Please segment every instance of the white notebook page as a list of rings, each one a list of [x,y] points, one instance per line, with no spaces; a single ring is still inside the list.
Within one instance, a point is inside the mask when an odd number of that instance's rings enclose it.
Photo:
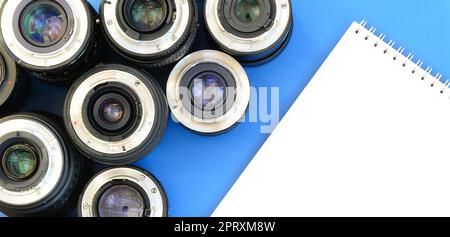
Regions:
[[[450,120],[450,94],[448,90],[441,91],[446,86],[413,62],[358,23],[352,25],[276,129],[216,210],[212,216],[450,216],[450,128],[447,124]]]

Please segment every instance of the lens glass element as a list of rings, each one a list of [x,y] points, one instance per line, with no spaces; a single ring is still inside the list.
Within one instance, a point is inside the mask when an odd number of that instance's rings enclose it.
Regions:
[[[65,33],[66,25],[65,19],[65,15],[62,9],[56,7],[55,5],[47,3],[37,2],[29,7],[24,11],[22,16],[21,23],[22,31],[26,39],[31,43],[38,46],[49,46],[55,44],[62,38]]]
[[[244,23],[250,23],[256,21],[257,19],[261,14],[261,6],[258,0],[237,0],[235,4],[235,8],[234,10],[238,20]]]
[[[2,165],[4,170],[8,177],[15,179],[25,179],[31,176],[34,172],[37,166],[37,159],[35,153],[32,148],[28,145],[24,144],[19,144],[21,145],[16,145],[11,147],[4,153]]]
[[[125,113],[124,108],[124,106],[118,101],[112,100],[108,100],[104,102],[103,102],[101,106],[100,107],[100,114],[103,121],[109,124],[114,124],[120,122],[123,118]]]
[[[142,31],[152,31],[162,25],[165,19],[166,13],[166,6],[164,0],[136,0],[131,7],[131,24],[136,28]]]
[[[144,214],[145,205],[144,200],[141,194],[135,189],[127,185],[118,185],[109,188],[102,194],[98,203],[98,212],[100,217],[142,217]]]
[[[225,90],[225,86],[223,82],[217,76],[210,74],[205,74],[193,80],[193,85],[191,91],[194,104],[203,106],[201,108],[217,106],[223,104]]]

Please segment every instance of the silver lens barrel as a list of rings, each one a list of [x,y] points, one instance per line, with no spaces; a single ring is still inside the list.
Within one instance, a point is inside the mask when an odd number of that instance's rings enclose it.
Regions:
[[[242,119],[246,112],[250,99],[250,84],[246,73],[240,64],[232,57],[222,52],[211,50],[204,50],[193,53],[187,56],[178,63],[172,71],[167,82],[166,93],[169,106],[175,119],[187,128],[198,133],[210,135],[218,134],[227,131]],[[198,87],[202,92],[203,99],[221,98],[221,101],[207,101],[206,106],[197,106],[195,100],[195,95],[197,91],[197,82],[203,87]],[[216,80],[216,82],[202,85],[203,81],[199,75],[205,75],[206,81]],[[215,103],[214,106],[210,106],[209,102]]]

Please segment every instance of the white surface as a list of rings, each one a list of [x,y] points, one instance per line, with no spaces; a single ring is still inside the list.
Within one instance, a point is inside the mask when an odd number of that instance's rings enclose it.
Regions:
[[[436,80],[385,43],[358,24],[354,23],[334,50],[277,128],[214,213],[213,216],[450,216],[450,160],[449,143],[450,127],[446,124],[450,119],[450,92],[439,93],[444,86],[441,82],[431,86]],[[360,34],[354,33],[359,28]],[[392,60],[398,53],[397,60]],[[425,75],[425,81],[420,79]]]

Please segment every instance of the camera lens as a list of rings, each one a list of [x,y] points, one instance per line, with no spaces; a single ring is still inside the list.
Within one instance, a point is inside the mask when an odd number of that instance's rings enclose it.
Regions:
[[[13,59],[5,52],[4,48],[0,45],[0,114],[8,113],[13,111],[17,111],[25,101],[28,95],[29,89],[29,81],[28,74],[18,67]],[[2,42],[1,37],[0,42]]]
[[[145,156],[157,146],[162,138],[167,125],[168,115],[167,103],[162,90],[152,77],[146,73],[126,66],[116,65],[104,65],[95,68],[84,75],[73,85],[66,98],[65,113],[65,123],[71,137],[80,151],[90,158],[101,163],[113,165],[127,164],[135,161]]]
[[[132,167],[121,167],[108,169],[96,175],[88,184],[83,193],[79,203],[79,215],[83,217],[164,217],[168,215],[167,199],[164,190],[155,177],[143,170]]]
[[[7,46],[7,51],[15,60],[19,64],[30,71],[36,76],[42,79],[59,84],[66,83],[79,76],[81,71],[95,63],[100,51],[99,40],[97,36],[98,28],[95,22],[96,13],[86,0],[24,0],[22,1],[4,1],[1,5],[0,20],[1,28],[0,32]]]
[[[290,0],[209,0],[205,2],[205,19],[208,30],[213,39],[221,49],[238,59],[242,63],[249,66],[262,64],[271,60],[281,53],[289,41],[292,31],[293,24]]]
[[[0,211],[10,216],[59,215],[75,204],[74,196],[82,181],[81,169],[83,164],[81,158],[73,149],[68,142],[63,131],[58,123],[53,117],[36,114],[19,114],[0,119],[0,157],[1,161],[0,176]]]
[[[239,122],[245,114],[250,100],[250,85],[247,75],[241,65],[234,59],[228,55],[218,51],[208,50],[196,52],[187,56],[178,63],[172,71],[168,79],[166,91],[169,106],[175,118],[188,129],[201,134],[210,135],[220,134],[232,128],[235,124]]]
[[[182,58],[189,50],[195,38],[198,26],[198,16],[196,4],[194,0],[179,1],[171,0],[112,0],[107,2],[102,3],[100,9],[100,17],[104,31],[112,47],[120,54],[132,62],[137,63],[146,67],[161,67],[175,62]]]

